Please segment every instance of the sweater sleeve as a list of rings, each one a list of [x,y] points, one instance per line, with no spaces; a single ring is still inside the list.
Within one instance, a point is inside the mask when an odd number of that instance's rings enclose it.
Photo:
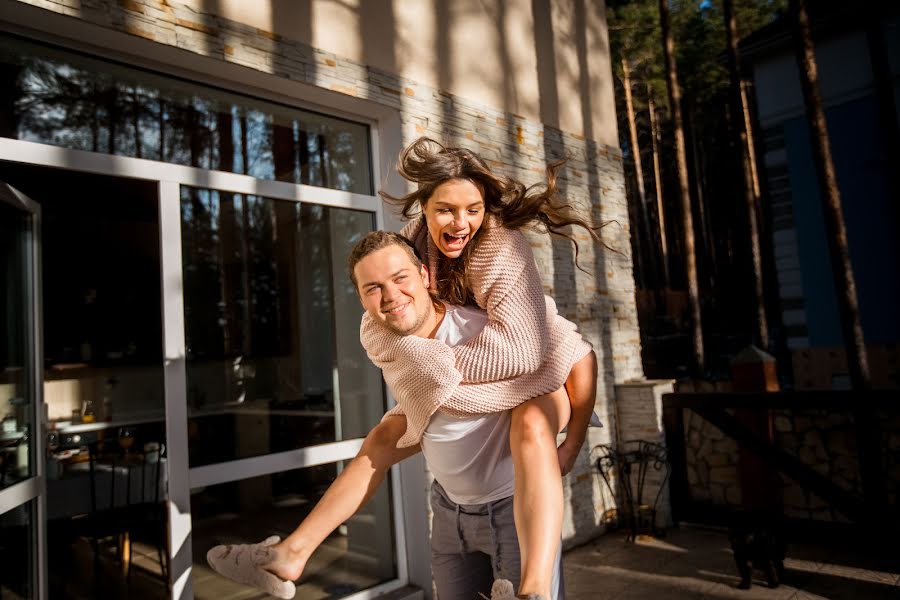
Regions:
[[[478,305],[487,311],[488,321],[481,333],[462,345],[455,346],[456,367],[467,384],[501,380],[535,372],[543,364],[547,348],[547,306],[542,284],[529,243],[520,231],[494,225],[481,232],[484,236],[471,257],[469,283]]]
[[[442,398],[449,397],[455,388],[461,381],[461,376],[455,367],[453,353],[448,345],[439,340],[411,335],[403,336],[393,333],[377,323],[366,313],[362,319],[360,331],[360,340],[373,364],[382,370],[385,380],[394,392],[398,401],[402,401],[406,390],[420,389],[443,390]]]

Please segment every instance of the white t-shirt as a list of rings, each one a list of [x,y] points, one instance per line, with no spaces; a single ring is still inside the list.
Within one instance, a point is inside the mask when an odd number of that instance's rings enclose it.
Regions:
[[[442,486],[450,499],[457,504],[482,504],[512,496],[514,489],[514,469],[509,445],[510,411],[460,418],[451,416],[439,411],[433,415],[421,441],[422,452],[435,478]],[[487,322],[486,312],[478,308],[446,305],[446,314],[434,337],[452,346],[464,343],[481,332]]]

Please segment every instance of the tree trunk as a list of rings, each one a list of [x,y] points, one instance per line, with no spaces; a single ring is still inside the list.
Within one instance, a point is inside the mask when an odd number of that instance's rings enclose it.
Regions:
[[[823,209],[843,333],[851,379],[855,389],[864,390],[869,389],[871,384],[866,350],[858,307],[856,287],[850,256],[839,191],[831,153],[826,121],[822,105],[817,73],[817,67],[805,0],[789,0],[794,18],[796,53],[815,163],[822,195]]]
[[[0,88],[6,91],[0,98],[0,136],[16,139],[18,137],[19,119],[16,105],[23,93],[19,81],[22,70],[22,66],[6,63],[0,66]]]
[[[241,251],[243,263],[242,268],[242,283],[244,299],[242,321],[243,330],[242,335],[242,351],[244,355],[248,355],[252,352],[253,342],[253,331],[251,319],[254,308],[253,298],[250,284],[252,261],[250,254],[250,207],[247,194],[241,194]],[[248,129],[249,123],[245,112],[239,118],[241,143],[241,150],[244,174],[249,174],[250,168],[249,136]]]
[[[223,303],[222,307],[224,323],[223,333],[224,356],[229,357],[241,349],[237,309],[239,303],[237,290],[240,284],[240,274],[235,257],[240,255],[238,248],[237,219],[235,208],[235,194],[222,191],[218,193],[219,199],[218,225],[219,241],[220,292]],[[217,113],[217,121],[218,169],[227,172],[234,172],[234,153],[235,147],[232,126],[232,116],[230,110]]]
[[[844,341],[852,384],[856,390],[866,391],[872,388],[864,338],[858,306],[856,289],[838,185],[831,153],[826,121],[821,99],[813,42],[805,0],[790,0],[789,4],[794,21],[796,53],[817,174],[822,195],[823,210]],[[883,533],[884,524],[882,517],[887,511],[887,499],[880,426],[875,410],[865,402],[858,402],[852,414],[856,425],[856,437],[863,495],[867,507],[868,525],[872,532]]]
[[[158,117],[159,135],[159,161],[166,161],[166,105],[164,100],[160,97],[159,102],[159,113]]]
[[[120,97],[118,88],[114,83],[104,96],[106,101],[106,112],[108,120],[108,129],[109,133],[107,143],[107,154],[116,155],[118,127],[120,116]]]
[[[143,108],[136,86],[132,88],[132,124],[134,131],[135,153],[135,157],[142,158],[142,142],[140,118]]]
[[[653,240],[646,208],[646,197],[640,149],[635,118],[632,94],[632,83],[627,59],[623,58],[621,62],[623,71],[623,85],[625,93],[627,115],[636,182],[638,211],[636,216],[641,220],[645,239],[648,246],[652,246]],[[637,257],[642,263],[640,271],[644,290],[650,288],[650,268],[645,268],[642,260],[643,256],[640,252]],[[648,251],[647,255],[648,263],[652,263],[652,254]],[[639,249],[642,244],[638,244]],[[652,266],[647,263],[647,267]]]
[[[725,23],[732,106],[732,123],[740,156],[741,171],[743,176],[744,200],[748,221],[752,264],[757,332],[757,341],[763,349],[768,349],[769,344],[768,327],[766,316],[758,217],[757,196],[754,192],[753,176],[748,143],[748,130],[746,126],[746,107],[743,99],[738,48],[738,40],[732,0],[723,0],[723,12]]]
[[[700,146],[700,139],[696,132],[698,120],[696,111],[692,109],[690,102],[684,102],[687,107],[687,118],[684,124],[685,129],[690,138],[692,161],[694,168],[696,192],[696,208],[698,213],[700,238],[705,262],[701,263],[705,268],[707,277],[707,284],[710,290],[714,287],[717,270],[717,264],[715,260],[715,241],[705,192],[708,188],[702,150]]]
[[[295,203],[284,201],[273,201],[275,249],[280,325],[282,331],[287,332],[283,338],[290,347],[284,349],[289,364],[301,364],[301,344],[291,333],[301,331],[301,298],[299,270],[297,259],[299,215],[299,208]],[[292,120],[282,124],[272,123],[272,147],[275,176],[277,180],[296,183],[299,175],[298,162],[298,142],[295,135]]]
[[[761,190],[756,153],[749,99],[747,91],[747,82],[741,79],[741,96],[742,108],[744,117],[745,129],[747,136],[747,147],[749,158],[749,165],[751,173],[751,177],[756,204],[759,208],[761,197]]]
[[[96,82],[92,84],[92,92],[91,99],[93,106],[91,118],[91,134],[92,144],[91,148],[93,152],[99,152],[99,132],[100,128],[99,113],[99,109],[101,98],[98,86]]]
[[[694,348],[694,367],[698,375],[705,371],[705,360],[697,272],[693,223],[681,105],[681,93],[678,81],[674,41],[670,26],[668,0],[659,0],[660,21],[666,67],[667,84],[673,123],[680,202],[682,210],[685,263],[687,281],[692,320],[692,333]]]
[[[651,130],[652,152],[657,210],[657,218],[660,236],[660,246],[664,287],[669,288],[669,274],[668,249],[665,212],[662,191],[661,173],[658,144],[660,135],[658,123],[656,117],[656,109],[651,90],[648,84],[648,108]]]

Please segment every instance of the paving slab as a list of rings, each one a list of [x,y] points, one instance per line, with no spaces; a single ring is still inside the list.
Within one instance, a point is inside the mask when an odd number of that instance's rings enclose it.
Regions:
[[[755,570],[753,585],[749,590],[738,589],[739,578],[726,532],[722,530],[692,527],[670,529],[664,538],[639,537],[636,542],[627,542],[625,532],[612,532],[566,553],[564,559],[567,600],[629,600],[643,598],[663,600],[717,599],[758,600],[841,600],[845,599],[900,600],[900,563],[894,563],[877,554],[837,545],[833,547],[811,544],[789,545],[784,582],[776,589],[768,589],[762,572]]]

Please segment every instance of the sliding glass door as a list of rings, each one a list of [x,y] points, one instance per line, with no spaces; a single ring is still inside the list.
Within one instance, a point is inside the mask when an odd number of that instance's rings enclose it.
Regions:
[[[0,417],[2,424],[0,431],[0,565],[0,598],[43,598],[46,578],[43,521],[44,506],[43,451],[39,408],[42,404],[40,389],[39,266],[40,207],[13,187],[0,180],[0,281],[4,282],[0,295]]]

